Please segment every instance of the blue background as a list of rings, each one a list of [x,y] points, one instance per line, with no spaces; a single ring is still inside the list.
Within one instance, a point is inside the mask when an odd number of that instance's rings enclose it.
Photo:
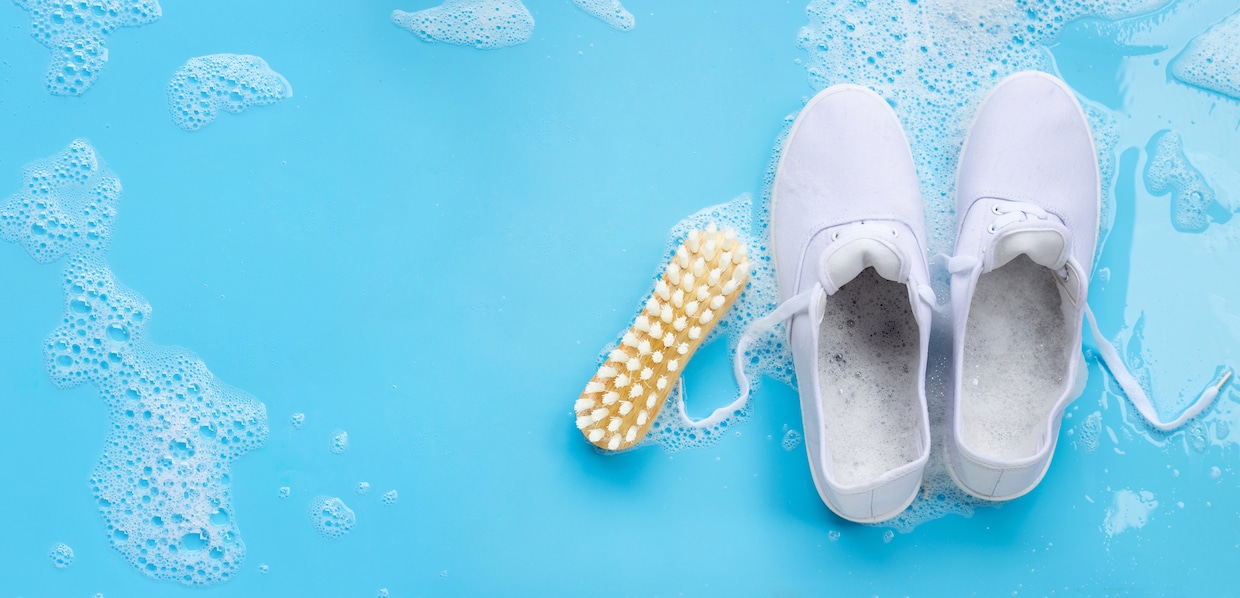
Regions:
[[[564,0],[529,0],[538,26],[528,44],[490,52],[423,42],[388,22],[390,10],[426,7],[378,2],[169,2],[159,22],[109,37],[110,60],[100,80],[83,97],[52,97],[42,86],[48,51],[29,37],[26,12],[0,1],[0,198],[17,191],[21,166],[87,137],[125,186],[108,261],[116,275],[155,307],[150,340],[191,348],[222,379],[265,402],[272,430],[265,445],[234,463],[231,492],[248,559],[236,579],[204,591],[146,579],[109,546],[87,484],[106,432],[107,413],[94,388],[54,389],[43,368],[42,343],[63,312],[58,266],[38,266],[17,245],[0,245],[0,403],[5,423],[0,434],[0,596],[373,596],[383,586],[393,595],[850,595],[1176,595],[1221,591],[1240,552],[1240,511],[1234,438],[1194,452],[1177,436],[1147,441],[1096,367],[1063,432],[1104,402],[1103,423],[1119,434],[1089,453],[1064,437],[1046,481],[1028,497],[965,517],[947,516],[885,541],[884,528],[849,525],[828,512],[814,491],[803,449],[782,450],[783,431],[802,427],[795,392],[774,382],[760,388],[753,418],[713,448],[668,454],[652,447],[609,458],[593,452],[572,426],[571,403],[595,368],[597,351],[626,327],[674,223],[700,208],[759,191],[782,120],[812,95],[794,39],[806,16],[798,2],[625,2],[638,19],[633,32],[617,33]],[[1233,254],[1214,252],[1211,263],[1187,260],[1193,235],[1172,232],[1165,198],[1151,198],[1139,177],[1145,142],[1161,127],[1182,131],[1187,146],[1240,170],[1240,103],[1169,81],[1165,65],[1187,40],[1237,8],[1227,2],[1194,2],[1172,8],[1144,42],[1071,26],[1055,52],[1063,76],[1084,95],[1118,110],[1121,132],[1117,222],[1101,263],[1112,275],[1090,295],[1106,333],[1125,335],[1140,312],[1179,332],[1147,340],[1171,396],[1194,394],[1240,340],[1214,328],[1176,328],[1174,319],[1207,293],[1240,300]],[[168,77],[189,57],[221,52],[258,54],[293,84],[294,98],[219,119],[195,134],[173,126],[164,100]],[[701,416],[732,393],[724,348],[716,342],[687,371],[692,413]],[[1146,527],[1110,537],[1101,529],[1114,490],[1152,490],[1159,502]],[[356,529],[338,542],[319,537],[304,511],[316,494],[339,496],[358,513]],[[77,561],[58,571],[46,556],[57,541],[73,547]],[[348,430],[349,452],[329,454],[330,432]],[[1197,387],[1178,388],[1181,371],[1203,376]],[[390,508],[378,500],[390,488],[401,496]],[[302,430],[288,424],[294,411],[307,414]],[[363,479],[373,485],[365,497],[352,490]]]

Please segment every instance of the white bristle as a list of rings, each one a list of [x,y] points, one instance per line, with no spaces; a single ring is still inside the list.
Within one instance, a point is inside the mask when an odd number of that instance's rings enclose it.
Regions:
[[[723,305],[726,299],[722,296],[717,296],[710,300],[709,306],[711,310],[719,310]]]
[[[639,354],[642,355],[646,355],[651,353],[651,346],[649,340],[641,340],[638,346]]]
[[[674,372],[678,370],[679,364],[679,360],[675,359],[670,360],[667,367],[669,372]]]
[[[706,266],[705,262],[703,258],[699,257],[698,259],[693,262],[693,268],[692,272],[695,277],[699,277],[703,276],[706,272]]]
[[[729,251],[722,251],[719,257],[718,263],[722,265],[726,265],[731,263],[732,253]]]
[[[724,232],[723,239],[721,243],[721,248],[725,250],[731,250],[734,244],[736,237],[735,231],[729,229]]]
[[[616,391],[610,391],[605,393],[602,400],[603,405],[609,406],[615,403],[620,398],[620,394]]]
[[[629,385],[630,379],[628,375],[622,373],[616,377],[614,384],[616,388],[623,388]]]
[[[738,245],[737,249],[733,252],[732,259],[732,263],[737,265],[745,261],[747,252],[743,245]]]
[[[690,340],[697,340],[701,335],[701,328],[696,326],[689,328],[689,333],[688,335]]]
[[[737,282],[733,280],[730,280],[725,283],[721,289],[724,295],[729,295],[733,293],[736,289],[738,285]]]
[[[656,382],[656,389],[661,390],[665,389],[667,385],[667,377],[660,377]]]
[[[628,360],[626,364],[626,368],[630,371],[635,371],[641,367],[641,361],[635,357]]]
[[[625,436],[625,441],[630,443],[633,442],[636,437],[638,430],[638,426],[630,426]]]
[[[594,421],[600,421],[605,418],[610,414],[609,410],[604,408],[599,408],[591,412],[591,416]]]
[[[651,337],[656,338],[662,336],[663,332],[661,323],[657,321],[652,323],[648,332]]]
[[[689,255],[687,251],[684,246],[680,246],[677,251],[676,258],[679,266],[682,270],[689,267],[690,260]]]
[[[639,426],[646,424],[649,419],[649,416],[646,410],[641,410],[638,415],[636,421]]]
[[[640,331],[645,332],[649,332],[650,328],[650,322],[647,316],[642,315],[637,317],[634,323],[634,328]]]
[[[701,315],[698,319],[699,323],[703,324],[707,324],[713,320],[714,314],[711,310],[707,309]]]
[[[608,443],[608,450],[617,450],[621,442],[620,436],[618,434],[611,437]]]
[[[584,416],[576,418],[576,425],[579,430],[583,430],[593,423],[593,419],[588,416]]]
[[[719,281],[722,274],[722,271],[718,268],[714,268],[709,274],[707,279],[707,283],[712,286],[718,284]]]
[[[674,262],[670,265],[676,269],[669,268],[667,275],[668,281],[673,285],[679,285],[681,277],[681,273],[679,267]]]
[[[602,440],[605,434],[604,430],[595,428],[595,429],[590,431],[588,437],[591,442],[598,442]]]
[[[665,323],[670,323],[674,316],[674,311],[669,304],[668,308],[663,309],[660,315],[660,319]]]
[[[706,225],[706,232],[711,233],[717,232],[718,228],[716,223],[711,222]]]
[[[587,411],[593,409],[595,405],[595,400],[588,398],[579,398],[574,405],[574,411],[577,412]]]
[[[677,348],[677,353],[682,356],[688,353],[689,348],[688,343],[681,343]]]
[[[711,240],[707,241],[703,247],[702,253],[705,259],[713,260],[717,250],[718,246],[715,240]]]
[[[607,428],[608,431],[613,432],[617,431],[621,425],[622,421],[620,417],[612,417],[609,422]]]
[[[641,395],[644,391],[644,387],[639,384],[634,384],[629,391],[629,398],[635,398]]]
[[[666,282],[661,280],[657,283],[655,291],[659,298],[664,301],[668,300],[671,292]]]
[[[638,342],[636,335],[631,332],[626,332],[622,338],[622,345],[630,347],[636,347]]]
[[[699,307],[699,301],[690,301],[684,308],[687,316],[692,316],[696,313]]]
[[[628,353],[621,348],[617,348],[612,351],[609,355],[610,359],[622,363],[627,362],[630,357]]]
[[[619,408],[619,412],[622,416],[630,413],[633,407],[633,402],[626,401],[621,403]]]
[[[598,374],[599,378],[607,379],[616,377],[618,373],[616,369],[612,367],[608,366],[604,366],[599,369]]]
[[[650,379],[653,375],[653,370],[648,367],[643,369],[640,375],[640,379],[644,381]]]
[[[741,281],[748,275],[749,271],[749,264],[746,262],[738,266],[733,270],[732,279],[737,281]]]
[[[684,291],[678,288],[673,295],[672,293],[671,300],[672,304],[677,308],[683,307],[684,299]]]
[[[681,285],[682,289],[690,290],[694,288],[695,276],[691,273],[686,272],[682,278]]]
[[[686,316],[682,316],[677,318],[673,324],[673,328],[678,332],[683,331],[687,324]]]
[[[675,336],[672,332],[668,332],[661,341],[665,347],[670,347],[674,344],[675,340]]]
[[[655,352],[651,354],[651,359],[653,363],[658,364],[662,362],[664,358],[662,352]]]
[[[652,409],[658,401],[658,397],[656,393],[651,393],[647,398],[645,405],[647,409]]]
[[[698,231],[695,230],[690,232],[686,244],[691,253],[696,253],[699,251],[700,243],[700,237]]]
[[[605,386],[602,382],[592,381],[587,384],[585,391],[587,393],[599,393],[605,391]]]
[[[646,305],[646,309],[651,317],[658,317],[662,311],[662,309],[657,299],[653,296],[651,296]]]

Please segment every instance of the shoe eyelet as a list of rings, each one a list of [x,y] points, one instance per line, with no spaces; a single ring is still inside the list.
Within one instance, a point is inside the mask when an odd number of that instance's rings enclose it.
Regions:
[[[1001,215],[1000,209],[998,204],[994,204],[991,209],[992,213],[993,213],[997,215]]]
[[[840,233],[837,231],[832,233],[831,240],[835,241],[839,239]]]
[[[898,239],[899,233],[897,229],[892,229],[891,234],[892,232],[893,237],[897,237]]]
[[[992,234],[996,233],[996,229],[994,225],[992,224],[987,227],[988,232]]]

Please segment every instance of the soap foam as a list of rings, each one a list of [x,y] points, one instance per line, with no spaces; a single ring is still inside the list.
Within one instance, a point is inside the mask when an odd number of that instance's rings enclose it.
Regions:
[[[271,105],[293,95],[292,87],[284,77],[275,71],[260,57],[250,55],[217,54],[192,58],[177,69],[167,86],[168,107],[174,123],[186,131],[195,131],[215,120],[221,111],[238,114],[251,107]]]
[[[220,382],[197,357],[182,348],[153,346],[145,337],[152,308],[141,296],[120,284],[102,259],[121,185],[99,162],[89,143],[79,139],[58,156],[30,164],[23,172],[24,190],[2,204],[0,226],[6,240],[23,244],[36,260],[46,262],[69,256],[62,278],[66,308],[64,318],[45,343],[46,368],[52,381],[62,389],[88,383],[97,386],[111,417],[111,427],[90,483],[111,543],[133,566],[150,577],[196,586],[221,582],[236,574],[246,551],[234,521],[230,489],[230,464],[239,456],[261,445],[267,434],[265,407],[253,398]],[[63,235],[48,237],[45,215],[54,213]],[[106,199],[90,190],[108,188]]]
[[[31,15],[31,36],[51,51],[51,59],[46,76],[47,90],[54,95],[81,95],[97,80],[108,59],[107,37],[116,30],[125,27],[137,27],[151,23],[161,18],[162,10],[157,0],[95,0],[91,2],[66,2],[62,0],[15,0],[16,4]]]
[[[33,162],[24,167],[21,176],[24,189],[0,204],[0,240],[20,243],[38,263],[50,263],[66,255],[98,255],[105,249],[110,238],[121,188],[120,181],[101,166],[93,149],[84,140],[76,140],[59,156]]]
[[[1072,383],[1066,375],[1073,355],[1070,302],[1062,297],[1054,272],[1022,255],[1001,267],[981,275],[972,300],[966,328],[960,402],[963,441],[970,449],[992,459],[1018,459],[1034,455],[1045,440],[1046,424],[1056,403]]]
[[[872,268],[867,268],[835,293],[824,298],[820,328],[818,364],[824,430],[823,436],[837,483],[844,485],[860,484],[917,459],[920,413],[919,371],[920,337],[905,285],[881,278]]]
[[[1146,188],[1152,194],[1158,196],[1170,194],[1170,206],[1172,223],[1176,230],[1183,232],[1200,232],[1208,228],[1211,220],[1211,208],[1215,206],[1215,191],[1208,185],[1200,171],[1190,163],[1183,150],[1183,142],[1179,133],[1162,129],[1151,138],[1146,148],[1148,156],[1144,176]]]
[[[342,538],[350,532],[356,523],[356,514],[340,498],[323,496],[319,496],[312,500],[308,507],[307,512],[311,524],[320,535],[330,539]]]
[[[799,32],[798,45],[810,54],[806,67],[811,84],[818,90],[837,83],[852,83],[871,87],[894,107],[909,137],[926,203],[925,217],[932,252],[947,252],[952,245],[955,226],[954,188],[957,158],[970,122],[987,92],[1007,75],[1024,70],[1051,71],[1054,61],[1042,43],[1053,40],[1065,23],[1088,15],[1114,19],[1153,10],[1168,0],[1137,0],[1121,2],[1054,0],[1035,4],[981,1],[876,3],[847,0],[813,0],[806,9],[810,23]],[[1096,131],[1096,145],[1100,155],[1110,161],[1114,141],[1099,139]],[[1101,124],[1090,118],[1091,126]]]
[[[1172,76],[1184,83],[1240,100],[1240,54],[1236,50],[1237,40],[1240,40],[1240,11],[1211,27],[1188,43],[1185,48],[1169,63],[1169,71]]]
[[[1078,446],[1083,449],[1086,453],[1094,453],[1098,448],[1102,426],[1101,423],[1101,411],[1094,411],[1077,427],[1076,440]]]
[[[631,30],[635,25],[635,18],[629,11],[624,8],[619,0],[573,0],[574,4],[587,13],[603,21],[615,29],[623,31]]]
[[[1128,488],[1115,492],[1111,506],[1107,508],[1102,528],[1109,539],[1129,529],[1139,529],[1148,524],[1152,511],[1160,505],[1152,492],[1143,490],[1134,492]]]
[[[61,543],[54,546],[49,553],[49,558],[52,562],[53,566],[59,569],[66,569],[72,564],[75,558],[74,550],[66,544]]]
[[[446,0],[442,5],[415,12],[393,11],[390,18],[394,24],[410,31],[427,42],[440,42],[470,46],[481,49],[494,49],[523,44],[531,38],[534,27],[534,18],[520,0]]]

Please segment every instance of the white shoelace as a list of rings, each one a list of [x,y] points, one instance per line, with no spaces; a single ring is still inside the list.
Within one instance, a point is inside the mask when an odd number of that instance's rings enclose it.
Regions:
[[[1203,392],[1180,416],[1169,422],[1163,421],[1147,395],[1129,371],[1115,348],[1099,329],[1088,303],[1085,307],[1085,315],[1103,364],[1121,388],[1128,399],[1152,427],[1164,432],[1173,431],[1206,410],[1213,402],[1233,373],[1229,368],[1220,378]],[[978,260],[972,256],[956,256],[944,259],[947,270],[954,276],[970,272],[977,266]],[[994,224],[991,228],[998,229],[1011,223],[1023,220],[1024,208],[1017,208],[1015,212],[1002,212],[1006,216],[1017,216],[1001,224]],[[1063,280],[1067,279],[1065,266],[1057,273]]]
[[[1049,214],[1042,208],[1033,204],[1014,201],[1004,201],[993,205],[991,211],[997,216],[988,227],[988,232],[994,233],[1012,224],[1032,219],[1045,220],[1049,219]]]

